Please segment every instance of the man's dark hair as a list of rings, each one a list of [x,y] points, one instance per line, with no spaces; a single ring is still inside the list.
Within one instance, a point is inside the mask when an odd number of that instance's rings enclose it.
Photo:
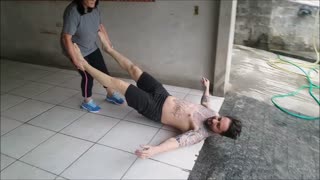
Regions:
[[[77,9],[81,15],[84,15],[85,13],[85,9],[82,3],[83,3],[83,0],[73,0],[73,2],[77,4]],[[95,7],[96,8],[98,6],[99,2],[99,0],[96,0]],[[88,8],[88,12],[87,10],[88,13],[92,12],[93,8]]]
[[[228,130],[220,134],[223,136],[225,136],[233,139],[237,139],[238,135],[239,137],[241,132],[242,126],[242,125],[241,121],[229,116],[225,116],[231,120],[230,126],[229,126]]]

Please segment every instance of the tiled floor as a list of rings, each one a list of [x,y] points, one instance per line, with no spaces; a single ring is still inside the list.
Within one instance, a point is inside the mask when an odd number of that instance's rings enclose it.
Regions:
[[[155,145],[160,143],[164,140],[177,134],[175,129],[149,120],[140,115],[133,109],[127,106],[118,106],[110,104],[104,101],[105,91],[96,81],[93,91],[96,102],[101,106],[102,110],[98,114],[89,113],[79,108],[82,99],[80,91],[80,78],[76,71],[68,70],[2,60],[1,65],[1,179],[187,179],[203,143],[155,156],[147,160],[138,159],[133,153],[142,144],[150,144]],[[167,90],[173,95],[199,104],[202,95],[201,91],[187,88],[164,85]],[[211,97],[211,107],[218,112],[224,99],[216,97]],[[125,79],[124,80],[131,83],[134,81]]]
[[[103,109],[97,114],[88,113],[79,108],[82,99],[79,86],[80,82],[79,75],[74,71],[2,60],[1,65],[1,179],[187,179],[203,143],[159,155],[147,160],[141,160],[134,155],[134,151],[142,144],[150,144],[155,145],[160,143],[164,140],[177,134],[175,129],[156,123],[145,118],[128,106],[117,106],[104,102],[104,89],[96,82],[93,91],[95,100]],[[200,102],[202,91],[187,88],[164,85],[172,95],[197,103]],[[224,99],[216,97],[211,97],[211,107],[218,112]],[[129,82],[133,81],[124,79]]]

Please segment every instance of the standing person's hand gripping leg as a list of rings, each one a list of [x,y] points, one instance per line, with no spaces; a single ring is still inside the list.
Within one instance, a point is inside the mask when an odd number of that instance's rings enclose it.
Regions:
[[[114,78],[96,69],[87,63],[81,54],[80,50],[76,44],[74,44],[74,48],[76,56],[77,61],[82,64],[83,67],[85,71],[89,73],[95,79],[101,84],[104,86],[114,89],[124,95],[126,91],[129,86],[129,84],[123,81],[116,78]]]

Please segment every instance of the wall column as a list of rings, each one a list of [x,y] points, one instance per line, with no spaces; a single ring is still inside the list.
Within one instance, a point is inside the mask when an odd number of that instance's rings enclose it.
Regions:
[[[232,53],[234,37],[235,22],[236,16],[237,0],[220,0],[219,18],[217,39],[216,54],[214,64],[213,87],[213,95],[218,96],[224,96],[226,92],[229,81]]]

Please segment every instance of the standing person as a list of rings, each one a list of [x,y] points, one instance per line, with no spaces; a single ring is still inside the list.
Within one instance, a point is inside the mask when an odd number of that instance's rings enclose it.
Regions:
[[[73,43],[77,43],[84,58],[89,64],[104,73],[110,75],[104,61],[103,57],[98,47],[96,42],[98,38],[98,31],[103,30],[105,33],[106,31],[103,25],[102,25],[100,13],[98,6],[99,0],[73,0],[67,7],[64,12],[63,19],[63,26],[61,38],[62,42],[62,46],[65,52],[72,62],[76,67],[82,77],[81,85],[82,95],[85,98],[80,107],[90,112],[98,112],[101,108],[93,101],[92,97],[93,77],[85,71],[82,71],[82,65],[77,62],[74,50]],[[104,86],[107,92],[106,101],[115,104],[123,104],[124,100],[112,89]],[[106,37],[108,42],[110,40]]]

